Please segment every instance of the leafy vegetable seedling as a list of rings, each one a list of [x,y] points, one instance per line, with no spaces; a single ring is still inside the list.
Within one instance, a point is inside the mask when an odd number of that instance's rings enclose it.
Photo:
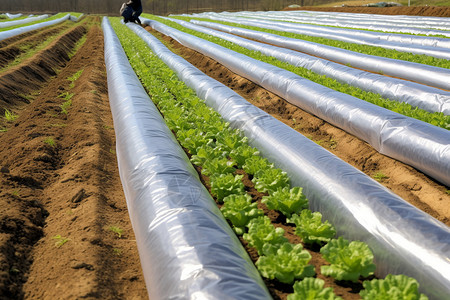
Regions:
[[[342,298],[335,295],[331,287],[324,288],[325,283],[322,279],[316,278],[307,277],[300,281],[295,282],[293,286],[294,293],[287,296],[287,300],[342,300]]]
[[[372,252],[366,243],[359,241],[353,241],[351,242],[341,237],[337,239],[332,239],[328,244],[321,248],[320,252],[323,256],[331,265],[327,266],[321,266],[321,271],[323,275],[330,276],[338,280],[346,280],[354,282],[357,282],[360,276],[367,277],[375,272],[375,264],[373,264],[373,254]]]
[[[311,259],[311,255],[308,251],[304,250],[301,244],[294,245],[289,243],[284,243],[279,248],[270,244],[265,244],[263,248],[263,256],[261,256],[255,264],[262,275],[264,277],[271,279],[276,279],[283,283],[292,284],[295,279],[302,279],[306,277],[310,277],[315,275],[314,266],[308,264]]]
[[[396,275],[388,274],[385,279],[374,279],[370,281],[364,281],[363,285],[365,289],[360,292],[360,294],[363,300],[391,299],[406,300],[428,300],[428,297],[418,292],[419,283],[414,279],[405,275]]]

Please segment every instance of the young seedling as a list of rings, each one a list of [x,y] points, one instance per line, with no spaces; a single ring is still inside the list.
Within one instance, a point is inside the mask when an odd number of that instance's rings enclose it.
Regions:
[[[7,122],[14,122],[18,117],[19,116],[15,114],[7,109],[5,109],[5,118]]]
[[[62,247],[65,243],[69,241],[69,239],[67,238],[65,238],[60,235],[55,235],[57,236],[53,236],[52,239],[56,240],[55,245],[58,248]]]
[[[56,145],[56,143],[52,137],[47,137],[44,141],[44,143],[52,147],[55,147]]]
[[[385,179],[389,178],[388,176],[381,172],[377,172],[377,174],[376,172],[374,176],[373,174],[374,179],[380,182],[381,182]]]
[[[123,232],[123,231],[120,227],[116,226],[111,226],[110,225],[109,230],[117,234],[119,239],[120,237],[121,239]]]
[[[68,114],[68,110],[72,104],[71,98],[72,98],[74,94],[66,92],[61,94],[57,97],[64,98],[62,99],[66,100],[60,107],[63,113],[67,115]]]
[[[113,251],[114,255],[120,256],[122,254],[122,250],[117,248],[113,248]]]
[[[69,87],[72,88],[75,86],[74,82],[80,77],[83,72],[83,69],[80,70],[75,73],[75,74],[70,77],[68,77],[68,80],[72,82],[71,83]]]

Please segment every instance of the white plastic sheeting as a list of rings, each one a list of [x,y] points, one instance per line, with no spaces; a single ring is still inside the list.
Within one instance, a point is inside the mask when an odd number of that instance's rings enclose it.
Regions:
[[[283,12],[271,11],[266,14],[278,13],[279,15],[306,16],[312,17],[313,16],[321,20],[338,20],[358,22],[359,24],[363,23],[378,22],[378,21],[385,22],[381,25],[391,25],[389,24],[408,26],[412,25],[425,27],[428,28],[437,28],[440,26],[446,26],[447,29],[450,25],[450,18],[442,17],[422,16],[400,15],[385,15],[377,14],[355,13],[316,11],[287,11]]]
[[[128,25],[147,43],[154,53],[176,72],[178,77],[194,90],[200,98],[205,99],[206,103],[220,113],[233,127],[242,129],[251,144],[259,149],[261,153],[289,174],[292,185],[302,186],[313,210],[321,211],[325,218],[331,221],[342,235],[349,239],[366,241],[373,250],[377,266],[376,275],[383,276],[389,273],[410,275],[420,282],[420,289],[432,299],[444,299],[450,292],[450,263],[447,258],[450,254],[450,232],[449,228],[406,202],[375,181],[291,128],[251,104],[227,87],[206,75],[180,57],[171,52],[160,42],[142,28],[134,24]]]
[[[15,14],[6,13],[6,16],[11,19],[17,18],[23,15],[21,13]]]
[[[54,20],[46,21],[31,25],[17,28],[1,32],[0,33],[0,41],[11,37],[35,30],[60,23],[69,19],[70,15],[71,14],[68,14],[60,18]]]
[[[412,82],[363,71],[343,65],[288,49],[277,47],[243,38],[238,36],[246,36],[252,39],[261,40],[278,40],[272,44],[282,45],[284,40],[290,41],[286,38],[266,33],[239,28],[216,23],[191,20],[192,23],[208,27],[206,28],[194,25],[187,22],[175,19],[169,19],[185,27],[230,41],[241,46],[251,50],[258,51],[265,55],[270,56],[289,63],[296,66],[305,68],[322,75],[325,75],[340,82],[355,86],[363,90],[379,94],[385,98],[401,102],[405,102],[431,112],[442,112],[447,115],[450,115],[450,92]],[[229,32],[235,35],[225,33]],[[207,29],[213,28],[218,30]]]
[[[221,63],[234,72],[258,84],[299,107],[335,125],[369,143],[379,152],[399,160],[416,168],[450,187],[450,131],[421,121],[404,116],[343,93],[338,92],[310,81],[290,72],[230,50],[215,44],[180,31],[152,20],[144,20],[143,23],[148,24],[154,29],[172,37],[182,44],[214,59]]]
[[[225,16],[239,16],[256,19],[283,20],[294,22],[301,22],[313,24],[332,26],[364,29],[388,32],[395,32],[428,35],[442,35],[450,38],[450,18],[441,18],[435,17],[436,20],[430,21],[429,17],[422,17],[416,16],[405,19],[400,23],[389,19],[386,15],[355,14],[350,21],[340,18],[332,19],[338,13],[330,13],[326,15],[312,14],[310,15],[300,14],[296,12],[246,12],[230,13],[225,12],[218,14]],[[207,15],[216,13],[205,13],[200,15]],[[400,16],[394,16],[399,18],[400,21]]]
[[[329,38],[339,39],[342,34],[349,37],[351,42],[356,43],[361,43],[366,39],[372,40],[372,42],[383,41],[406,44],[407,45],[416,45],[450,49],[450,40],[447,38],[434,37],[408,34],[400,34],[377,32],[365,30],[361,30],[333,27],[322,26],[307,24],[303,24],[281,23],[279,22],[275,24],[286,25],[295,25],[296,28],[303,29],[302,34],[308,35],[309,31],[312,30],[332,34]]]
[[[71,14],[69,18],[71,21],[78,22],[84,15],[85,14],[80,14],[79,17],[76,17],[72,15]]]
[[[35,16],[37,17],[31,17],[19,20],[4,22],[0,22],[0,28],[10,27],[13,26],[30,23],[36,21],[45,19],[49,17],[47,14],[43,14],[45,15]]]
[[[374,72],[381,72],[384,74],[425,84],[442,89],[450,90],[450,70],[443,68],[405,61],[365,54],[312,42],[296,39],[283,40],[283,47],[292,49],[337,62],[343,64],[349,64],[354,67]],[[255,20],[242,19],[242,20],[235,18],[231,19],[220,17],[209,17],[214,20],[234,22],[238,24],[261,27],[269,29],[303,34],[305,32],[294,29],[290,29],[290,25],[264,24],[259,23]],[[269,40],[276,40],[273,35]],[[261,41],[272,43],[263,39]]]
[[[116,135],[119,170],[137,243],[144,275],[150,299],[271,299],[266,287],[253,264],[234,233],[225,220],[211,196],[201,183],[195,170],[148,96],[128,62],[127,58],[108,20],[104,17],[102,25],[105,37],[105,59],[107,71],[109,99],[113,116]]]
[[[271,29],[276,28],[279,30],[310,36],[336,40],[357,44],[373,46],[415,54],[421,54],[443,59],[450,59],[450,52],[448,46],[448,38],[445,42],[446,47],[441,47],[409,43],[408,44],[395,41],[382,40],[376,37],[371,37],[370,34],[364,33],[360,34],[356,32],[349,33],[342,29],[302,24],[291,23],[278,21],[274,21],[254,20],[244,19],[247,25],[254,24],[251,26],[256,26],[265,28],[270,27]],[[240,23],[243,19],[241,18],[225,18],[230,22],[236,22]],[[409,39],[415,42],[415,38],[410,36]],[[416,41],[421,41],[424,39],[422,38]],[[439,38],[433,38],[433,40],[437,40]],[[405,41],[406,37],[401,40]],[[442,38],[438,40],[446,40]]]

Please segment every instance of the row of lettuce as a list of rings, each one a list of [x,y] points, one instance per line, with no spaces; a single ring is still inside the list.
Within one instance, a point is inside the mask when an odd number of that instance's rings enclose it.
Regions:
[[[334,295],[331,288],[323,288],[325,282],[315,277],[314,267],[309,264],[311,256],[300,244],[292,244],[287,241],[282,228],[276,228],[246,191],[242,179],[243,174],[237,176],[237,170],[242,170],[249,174],[257,190],[267,195],[262,199],[267,207],[278,211],[287,217],[288,222],[296,225],[296,232],[302,239],[305,245],[317,244],[322,247],[320,251],[330,265],[321,267],[321,273],[339,280],[357,281],[373,274],[375,268],[371,251],[365,243],[357,241],[351,242],[340,237],[336,239],[334,227],[328,221],[322,222],[321,213],[307,210],[308,200],[303,196],[301,187],[290,187],[287,175],[264,158],[258,155],[258,150],[248,145],[245,138],[238,130],[232,129],[221,118],[219,114],[204,104],[190,89],[186,87],[166,65],[150,52],[144,42],[119,23],[119,19],[112,19],[113,27],[119,37],[133,67],[153,100],[161,111],[168,126],[176,135],[180,143],[189,153],[192,163],[201,167],[203,174],[209,177],[211,194],[222,205],[221,210],[232,225],[236,233],[244,238],[252,247],[256,248],[260,257],[255,264],[263,277],[294,285],[294,293],[288,299],[305,299],[310,296],[316,299],[333,299]],[[411,293],[411,299],[427,299],[424,295],[418,294],[418,284],[414,279],[401,275],[389,275],[384,279],[366,280],[361,295],[365,300],[386,293]]]
[[[336,91],[344,93],[409,117],[417,119],[445,129],[450,129],[450,116],[440,112],[430,112],[419,108],[405,102],[393,101],[387,98],[383,98],[380,94],[368,91],[365,91],[360,88],[347,84],[343,84],[336,80],[326,76],[318,74],[305,68],[295,66],[272,57],[264,55],[257,51],[253,51],[225,40],[187,28],[167,19],[155,16],[145,14],[145,17],[152,19],[179,30],[201,38],[237,52],[286,70]],[[426,59],[431,59],[427,56],[424,57],[411,54],[401,54],[407,56],[399,59],[426,64]],[[374,52],[363,52],[363,50],[370,51],[367,49],[354,49],[358,45],[348,43],[348,47],[352,47],[352,51],[367,53],[385,57],[382,53]],[[440,61],[440,65],[444,64],[446,68],[450,68],[450,62],[447,60],[431,58],[433,61]],[[235,25],[240,27],[263,31],[261,28],[246,26],[241,26],[237,24],[227,23],[230,25]],[[283,36],[291,36],[286,33],[270,31],[270,33],[274,33]],[[382,49],[394,54],[399,55],[397,51]],[[191,20],[188,17],[176,17],[179,19]],[[303,38],[302,36],[294,35],[298,39]],[[225,24],[227,22],[220,22]]]

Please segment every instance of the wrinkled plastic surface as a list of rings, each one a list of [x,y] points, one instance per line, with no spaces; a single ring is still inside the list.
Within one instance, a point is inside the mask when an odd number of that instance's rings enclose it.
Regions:
[[[410,275],[420,281],[420,289],[432,299],[443,299],[450,294],[450,232],[449,228],[406,202],[375,181],[299,133],[248,102],[226,86],[207,76],[180,57],[171,52],[154,37],[135,24],[130,26],[168,66],[176,72],[178,77],[194,90],[200,98],[205,99],[206,103],[220,113],[233,127],[241,129],[249,139],[250,144],[258,148],[264,155],[289,174],[293,186],[302,186],[313,210],[321,211],[325,218],[331,221],[342,235],[349,239],[366,241],[374,252],[377,267],[376,275],[383,276],[389,273]]]
[[[362,29],[390,32],[408,33],[426,35],[440,35],[450,37],[449,29],[450,25],[449,18],[436,17],[432,18],[428,17],[410,16],[394,16],[367,14],[355,14],[350,18],[354,21],[346,21],[341,17],[343,14],[335,12],[324,14],[317,12],[288,12],[244,12],[232,13],[224,12],[217,14],[218,13],[206,12],[208,13],[194,14],[193,16],[205,17],[221,15],[220,16],[234,17],[238,16],[256,19],[283,20],[294,22],[301,22],[313,24]],[[396,21],[391,18],[397,18]],[[332,19],[338,17],[334,20]]]
[[[258,84],[299,107],[335,125],[369,143],[379,152],[413,166],[450,187],[450,131],[418,120],[407,117],[346,94],[341,93],[310,81],[290,72],[230,50],[215,44],[180,31],[155,21],[145,20],[144,23],[148,24],[156,30],[172,37],[182,44],[218,61],[234,72]]]
[[[6,16],[11,19],[17,18],[23,15],[21,13],[15,14],[5,13]]]
[[[311,36],[342,41],[352,43],[379,47],[396,50],[402,52],[417,54],[421,54],[443,59],[450,59],[449,49],[446,41],[447,47],[430,46],[421,44],[416,44],[393,41],[382,40],[377,37],[371,37],[370,34],[359,34],[359,32],[348,32],[348,30],[302,24],[289,23],[278,21],[252,20],[245,19],[246,24],[253,24],[252,26],[264,27],[268,26],[280,30]],[[226,20],[239,22],[243,19],[237,18],[226,19]],[[409,37],[410,40],[415,41],[415,37]]]
[[[21,24],[25,24],[43,19],[48,18],[48,15],[46,14],[38,16],[34,17],[31,17],[19,20],[3,22],[0,22],[0,28],[2,28],[19,25]]]
[[[49,21],[42,22],[35,24],[27,26],[25,26],[13,29],[1,32],[0,33],[0,41],[8,38],[28,32],[34,30],[57,24],[69,19],[70,15],[69,13],[61,18]]]
[[[384,74],[425,84],[435,87],[450,90],[450,69],[441,68],[412,62],[411,62],[370,55],[330,46],[312,42],[296,39],[291,39],[288,43],[284,41],[284,47],[303,52],[337,62],[343,64],[349,64],[354,67],[374,72],[381,72]],[[305,30],[294,29],[290,23],[278,24],[274,22],[269,22],[263,23],[256,20],[251,20],[240,18],[217,17],[213,14],[210,18],[214,20],[233,22],[239,24],[253,26],[275,30],[305,34]]]
[[[316,31],[331,33],[337,35],[347,35],[354,38],[353,42],[358,43],[358,39],[364,39],[384,41],[390,42],[403,43],[407,44],[445,48],[450,48],[450,39],[432,36],[426,36],[406,34],[385,33],[383,32],[353,29],[346,28],[322,26],[316,25],[295,23],[295,25],[306,30],[318,30]],[[270,20],[287,21],[296,21],[287,13],[285,14],[280,14],[277,19],[270,17]],[[355,22],[363,21],[367,19],[367,15],[363,16],[359,16]],[[417,22],[419,20],[408,20],[409,23]],[[319,23],[321,17],[315,15],[314,19],[319,18]],[[255,17],[254,13],[247,16],[250,17]],[[450,32],[444,31],[443,34],[449,34]],[[442,24],[443,19],[438,22]],[[263,18],[263,20],[267,20],[269,18]],[[316,21],[310,20],[314,23]],[[333,38],[340,38],[337,36]]]
[[[207,27],[207,28],[193,25],[187,22],[175,19],[169,19],[185,27],[204,33],[225,39],[248,49],[258,51],[265,55],[270,56],[289,63],[293,65],[308,69],[319,74],[335,79],[340,82],[355,86],[363,90],[379,94],[388,99],[407,103],[431,112],[442,112],[447,115],[450,115],[450,92],[404,80],[385,76],[353,68],[299,52],[283,48],[285,40],[288,44],[290,39],[288,38],[266,33],[215,23],[191,20],[192,23]],[[277,47],[247,39],[242,38],[239,36],[245,36],[252,39],[261,40],[281,47]],[[217,30],[207,29],[212,28]]]
[[[107,71],[109,96],[116,134],[119,170],[137,243],[145,279],[150,299],[271,299],[262,279],[237,238],[223,217],[212,198],[201,183],[195,170],[141,85],[130,65],[117,37],[111,27],[108,20],[104,17],[102,25],[105,37],[105,58]]]
[[[85,15],[83,14],[82,14],[78,17],[77,17],[70,15],[69,19],[72,21],[77,22]]]

